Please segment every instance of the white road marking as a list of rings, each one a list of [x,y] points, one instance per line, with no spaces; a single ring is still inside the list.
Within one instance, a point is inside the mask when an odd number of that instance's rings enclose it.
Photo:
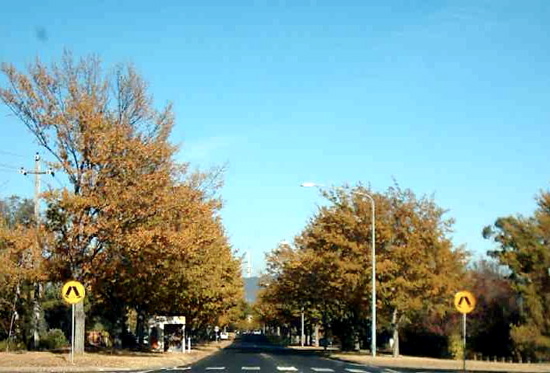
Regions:
[[[283,367],[277,366],[277,370],[280,371],[297,371],[298,369],[292,366],[290,367]]]
[[[368,371],[359,369],[354,369],[346,368],[345,370],[351,373],[369,373]]]
[[[207,367],[206,370],[225,370],[225,367]]]
[[[399,371],[387,368],[383,370],[385,371],[383,372],[390,373],[402,373]]]
[[[246,370],[259,371],[260,369],[260,367],[258,366],[244,366],[240,369],[242,370]]]
[[[330,368],[320,368],[312,367],[311,369],[316,372],[334,372],[334,370]]]

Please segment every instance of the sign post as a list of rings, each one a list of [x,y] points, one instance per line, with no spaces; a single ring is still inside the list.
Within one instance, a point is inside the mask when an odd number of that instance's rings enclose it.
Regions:
[[[61,295],[64,301],[72,305],[71,326],[71,364],[75,363],[74,362],[75,326],[75,305],[80,302],[84,300],[85,294],[85,289],[83,285],[79,282],[75,281],[69,281],[62,286]]]
[[[466,332],[467,314],[473,311],[476,304],[476,300],[473,294],[467,291],[460,291],[455,294],[454,300],[454,304],[456,308],[459,312],[463,314],[463,367],[464,373],[466,370]]]

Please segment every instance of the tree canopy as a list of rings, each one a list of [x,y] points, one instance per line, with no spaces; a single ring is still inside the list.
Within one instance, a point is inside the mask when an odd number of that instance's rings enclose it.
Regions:
[[[433,199],[427,197],[417,198],[412,191],[393,186],[384,193],[376,193],[360,185],[354,188],[336,188],[322,192],[329,203],[321,208],[295,240],[296,247],[280,246],[268,257],[268,274],[270,285],[262,293],[262,302],[271,304],[280,312],[296,311],[298,307],[305,306],[340,338],[343,346],[351,348],[356,338],[367,338],[370,323],[371,275],[371,205],[365,194],[370,195],[376,203],[376,273],[378,326],[383,330],[393,330],[397,354],[399,328],[419,313],[443,314],[449,310],[453,293],[458,289],[459,279],[463,275],[466,256],[462,248],[454,248],[448,236],[452,225],[452,220],[444,218],[445,211],[436,205]]]
[[[539,194],[537,198],[537,209],[531,217],[511,216],[498,218],[492,226],[485,227],[483,235],[497,244],[497,249],[490,253],[499,263],[509,269],[509,278],[515,291],[519,298],[520,320],[512,326],[511,334],[519,353],[528,358],[546,358],[550,357],[550,293],[550,192],[545,191]]]
[[[221,185],[219,172],[190,172],[188,164],[175,161],[177,148],[169,139],[175,121],[170,104],[159,111],[154,107],[145,82],[131,65],[120,65],[110,72],[105,72],[99,59],[92,56],[77,60],[67,52],[60,62],[48,66],[37,60],[24,74],[10,64],[3,64],[2,69],[10,85],[0,89],[0,98],[32,133],[38,144],[53,158],[52,169],[67,176],[69,187],[50,190],[43,194],[47,207],[43,226],[48,242],[41,247],[46,259],[48,279],[52,281],[79,280],[86,284],[97,307],[111,306],[115,316],[124,319],[128,308],[136,309],[141,315],[186,313],[191,325],[214,321],[242,299],[242,280],[240,274],[240,260],[236,258],[224,231],[219,213],[221,201],[216,195],[217,186]]]

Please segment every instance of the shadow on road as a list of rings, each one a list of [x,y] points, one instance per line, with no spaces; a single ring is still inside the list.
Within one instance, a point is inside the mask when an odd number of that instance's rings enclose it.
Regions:
[[[290,355],[313,356],[321,356],[325,357],[329,356],[329,352],[320,350],[301,350],[289,348],[274,344],[268,340],[268,339],[265,335],[244,334],[233,341],[233,343],[225,348],[237,353],[267,353],[281,355]]]

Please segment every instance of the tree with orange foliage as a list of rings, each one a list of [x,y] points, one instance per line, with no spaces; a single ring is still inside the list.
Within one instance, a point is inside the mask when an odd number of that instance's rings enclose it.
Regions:
[[[52,167],[68,176],[71,187],[44,193],[48,205],[46,227],[53,236],[53,243],[46,248],[49,274],[53,280],[77,279],[85,283],[96,304],[111,306],[111,314],[120,319],[120,332],[125,333],[125,316],[130,306],[143,315],[159,312],[181,312],[177,298],[169,296],[168,283],[175,287],[179,293],[196,294],[191,282],[184,284],[181,274],[197,270],[202,264],[216,278],[229,279],[233,296],[238,297],[239,262],[234,258],[217,215],[221,202],[213,196],[212,178],[215,174],[188,173],[188,165],[175,162],[173,158],[177,148],[168,141],[175,120],[170,105],[159,111],[153,107],[152,99],[147,93],[147,85],[131,66],[119,66],[110,74],[103,73],[100,62],[96,57],[88,57],[77,61],[67,52],[60,63],[47,67],[39,61],[30,66],[27,74],[21,73],[9,64],[1,67],[11,85],[0,90],[0,97],[34,135],[37,141],[55,160]],[[77,350],[83,351],[84,319],[82,303],[77,304]],[[209,253],[212,263],[195,260],[196,252]],[[216,294],[223,293],[220,283],[212,277],[206,287],[217,287]],[[216,302],[219,298],[202,298],[197,308]],[[222,308],[234,303],[234,298],[222,298]]]
[[[330,203],[320,209],[296,240],[296,249],[278,249],[270,256],[268,270],[272,284],[264,291],[262,301],[272,303],[284,310],[283,304],[295,311],[304,304],[307,309],[319,312],[325,329],[331,329],[339,339],[344,349],[352,349],[361,338],[367,335],[370,328],[371,270],[371,204],[362,194],[368,193],[374,198],[376,205],[376,266],[378,327],[383,330],[392,332],[394,340],[394,355],[399,355],[399,330],[420,313],[442,315],[450,311],[452,295],[457,290],[465,268],[465,254],[461,248],[454,248],[448,236],[453,221],[444,217],[445,212],[429,197],[418,198],[411,190],[403,190],[397,185],[382,193],[375,193],[361,186],[352,189],[336,188],[323,193]]]
[[[37,244],[37,238],[42,236],[42,227],[37,230],[34,220],[33,211],[33,202],[13,196],[4,201],[0,201],[0,315],[2,315],[0,323],[0,339],[10,339],[8,343],[12,342],[10,337],[14,336],[14,329],[20,329],[19,341],[31,347],[33,340],[33,314],[32,310],[34,295],[32,284],[44,279],[43,272],[43,258]]]

